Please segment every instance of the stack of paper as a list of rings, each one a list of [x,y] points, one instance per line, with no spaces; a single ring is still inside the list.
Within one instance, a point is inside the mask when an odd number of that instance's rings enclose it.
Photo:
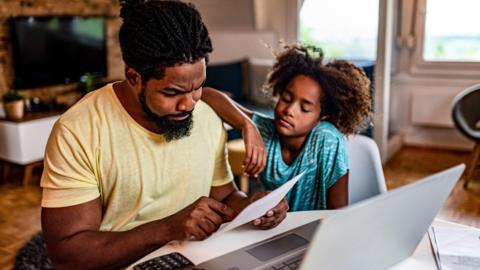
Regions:
[[[480,230],[471,227],[457,228],[438,226],[432,226],[429,230],[429,235],[434,253],[437,261],[438,268],[441,270],[476,270],[480,269]]]

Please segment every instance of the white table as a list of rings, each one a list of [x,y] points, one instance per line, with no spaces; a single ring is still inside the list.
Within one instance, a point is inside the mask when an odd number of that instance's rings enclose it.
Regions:
[[[219,235],[214,234],[209,238],[203,241],[190,241],[179,243],[171,243],[149,254],[128,268],[131,269],[133,265],[150,259],[155,257],[173,252],[179,252],[188,258],[196,265],[222,255],[268,238],[315,220],[335,214],[336,211],[306,211],[302,212],[296,212],[288,213],[287,217],[280,225],[273,229],[269,230],[254,230],[248,224],[238,228]],[[437,270],[436,264],[427,233],[424,237],[411,257],[391,267],[392,270],[400,270],[404,269],[413,270],[419,269],[424,270]],[[441,226],[458,227],[462,225],[437,219],[433,222],[435,226]]]
[[[60,116],[60,112],[46,112],[42,113],[27,114],[23,119],[15,121],[0,119],[0,159],[6,161],[16,164],[25,166],[23,183],[26,188],[31,180],[34,167],[42,164],[46,145],[53,126]],[[3,178],[7,178],[7,165],[5,165]]]
[[[53,126],[60,116],[58,112],[57,114],[49,115],[47,113],[45,117],[31,119],[24,119],[17,121],[0,120],[0,159],[2,159],[20,165],[26,165],[43,159],[46,145]]]

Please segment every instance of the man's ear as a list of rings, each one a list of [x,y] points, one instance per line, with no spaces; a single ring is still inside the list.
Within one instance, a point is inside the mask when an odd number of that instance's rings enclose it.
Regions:
[[[137,90],[140,90],[142,87],[142,78],[140,74],[137,71],[130,67],[126,66],[125,69],[125,76],[127,81],[130,86],[131,87]]]

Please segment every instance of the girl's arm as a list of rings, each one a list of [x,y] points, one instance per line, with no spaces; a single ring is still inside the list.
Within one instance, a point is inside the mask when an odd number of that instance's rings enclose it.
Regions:
[[[336,209],[347,206],[348,204],[348,171],[347,173],[338,179],[327,191],[327,209]]]
[[[208,104],[223,120],[236,129],[242,130],[242,134],[244,141],[246,150],[245,157],[243,162],[244,172],[247,175],[257,177],[265,166],[266,160],[266,153],[263,140],[257,128],[251,119],[253,112],[243,107],[235,102],[225,94],[212,88],[204,87],[202,94],[202,100]]]
[[[234,101],[224,93],[218,90],[208,87],[204,87],[203,90],[201,99],[214,109],[217,114],[226,122],[233,127],[237,129],[242,129],[245,122],[252,122],[248,121],[253,117],[253,112],[245,108],[239,104]]]

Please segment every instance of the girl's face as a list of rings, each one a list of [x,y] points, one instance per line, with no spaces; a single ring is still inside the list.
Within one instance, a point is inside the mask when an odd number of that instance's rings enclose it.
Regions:
[[[323,95],[323,92],[320,85],[315,81],[309,77],[304,75],[298,75],[294,77],[280,96],[275,108],[275,123],[277,131],[283,136],[292,137],[298,137],[305,136],[319,123],[321,110],[320,102]]]

